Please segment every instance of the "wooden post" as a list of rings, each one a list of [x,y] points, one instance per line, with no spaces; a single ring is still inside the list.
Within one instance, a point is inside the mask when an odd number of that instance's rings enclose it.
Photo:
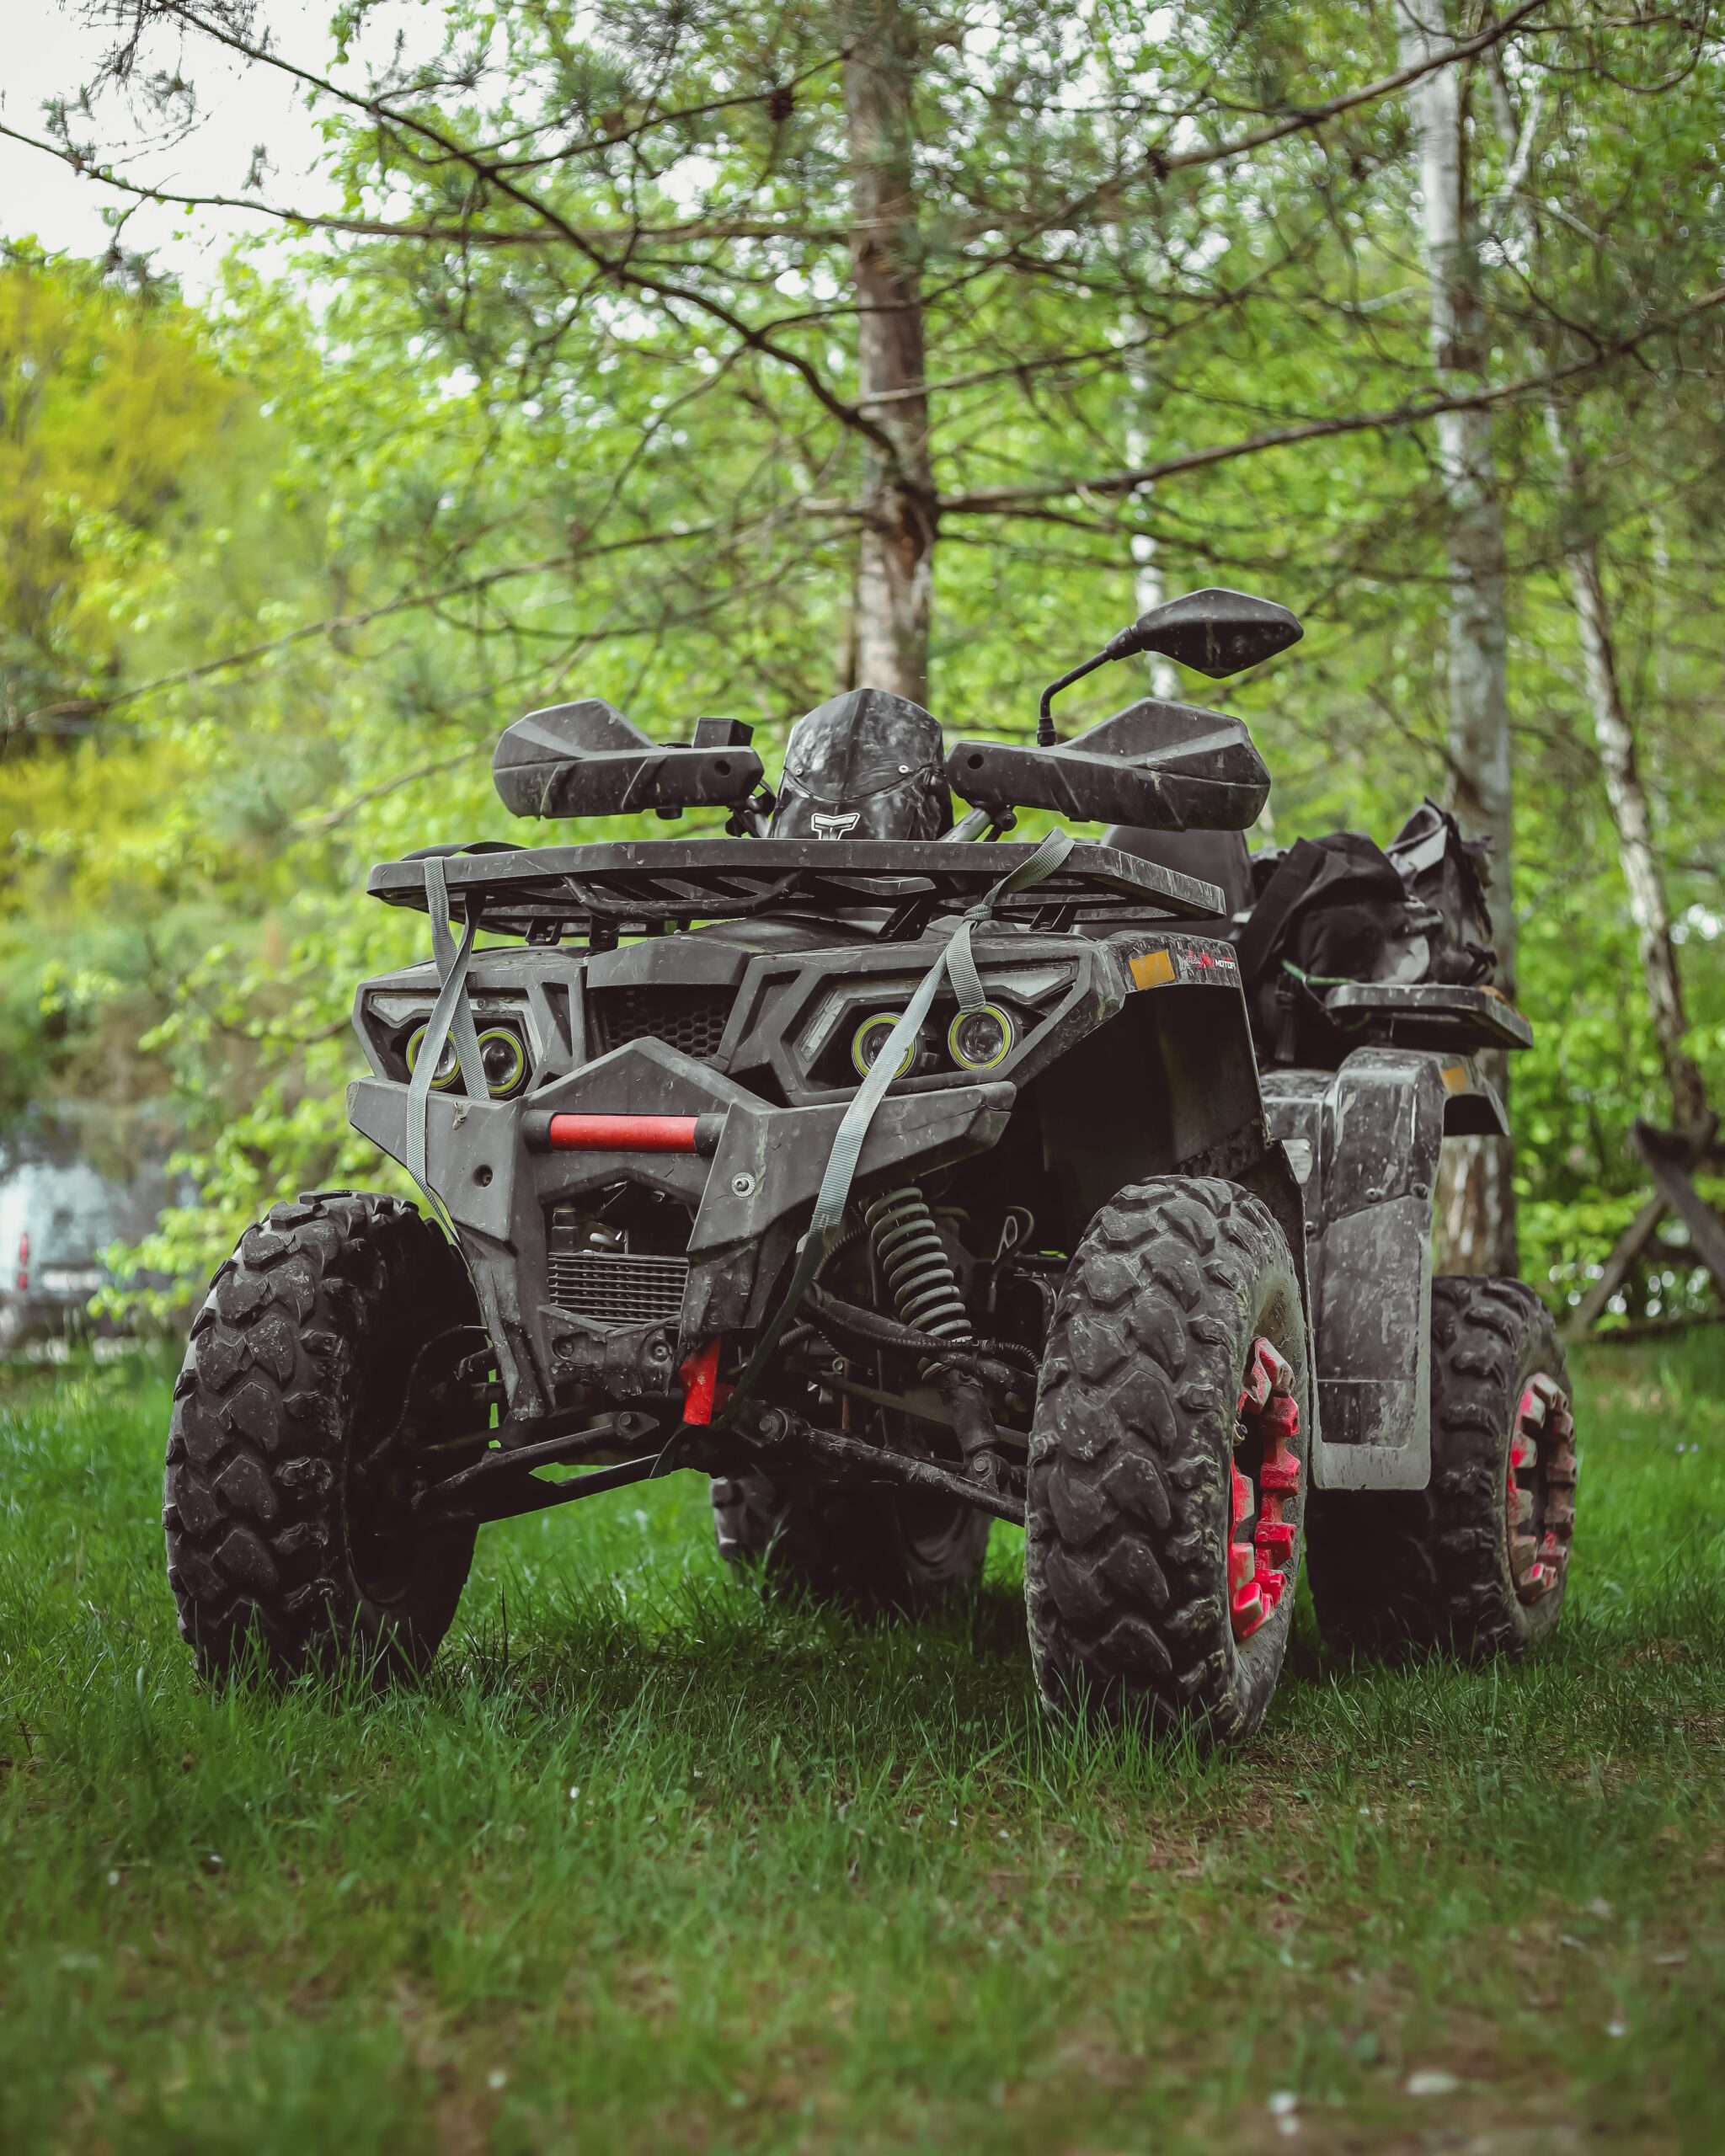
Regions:
[[[1707,1265],[1722,1299],[1725,1301],[1725,1278],[1713,1259],[1725,1255],[1725,1225],[1694,1189],[1690,1171],[1709,1154],[1717,1127],[1717,1118],[1710,1115],[1703,1127],[1685,1133],[1664,1132],[1637,1120],[1632,1129],[1629,1145],[1648,1167],[1656,1195],[1642,1207],[1610,1254],[1599,1279],[1593,1284],[1565,1326],[1565,1336],[1571,1342],[1581,1340],[1599,1320],[1647,1248],[1668,1212],[1674,1212],[1688,1225],[1695,1249]]]
[[[1632,1129],[1629,1145],[1647,1168],[1662,1205],[1681,1219],[1688,1228],[1696,1254],[1706,1266],[1722,1299],[1725,1299],[1725,1220],[1699,1195],[1691,1179],[1690,1169],[1696,1155],[1684,1135],[1660,1130],[1637,1119]]]

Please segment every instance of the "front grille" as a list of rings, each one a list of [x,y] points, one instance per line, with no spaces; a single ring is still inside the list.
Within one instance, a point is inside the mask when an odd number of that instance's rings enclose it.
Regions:
[[[548,1266],[553,1303],[565,1310],[597,1322],[625,1325],[676,1322],[680,1315],[689,1265],[687,1257],[590,1251],[552,1254]]]
[[[590,995],[590,1009],[598,1052],[606,1053],[642,1038],[656,1038],[694,1059],[710,1062],[717,1054],[731,1011],[734,990],[700,985],[640,985],[595,990]]]

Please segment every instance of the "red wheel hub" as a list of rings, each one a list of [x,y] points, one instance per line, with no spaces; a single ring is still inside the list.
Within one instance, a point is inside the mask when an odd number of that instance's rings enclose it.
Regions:
[[[1299,1406],[1293,1395],[1293,1369],[1268,1339],[1260,1336],[1253,1341],[1236,1409],[1236,1449],[1255,1435],[1262,1446],[1256,1486],[1236,1462],[1231,1465],[1231,1517],[1229,1548],[1229,1590],[1231,1627],[1236,1640],[1250,1638],[1276,1608],[1292,1580],[1295,1528],[1284,1515],[1284,1504],[1298,1493],[1301,1465],[1290,1445],[1300,1429]],[[1240,1531],[1254,1519],[1256,1523],[1244,1540]]]
[[[1556,1380],[1541,1372],[1530,1378],[1522,1393],[1509,1442],[1506,1495],[1506,1523],[1510,1566],[1518,1596],[1523,1603],[1535,1603],[1562,1582],[1569,1557],[1575,1514],[1575,1490],[1578,1475],[1573,1423],[1567,1397]]]

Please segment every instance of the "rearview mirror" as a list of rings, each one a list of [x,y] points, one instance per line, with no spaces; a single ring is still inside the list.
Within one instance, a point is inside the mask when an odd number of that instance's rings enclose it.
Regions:
[[[1225,588],[1208,588],[1178,598],[1147,611],[1106,648],[1109,658],[1153,651],[1212,678],[1223,678],[1263,662],[1300,639],[1304,631],[1295,615],[1278,603]]]
[[[1296,616],[1279,604],[1225,588],[1206,588],[1150,610],[1129,628],[1119,632],[1099,652],[1046,686],[1040,698],[1037,735],[1039,747],[1052,747],[1056,739],[1051,709],[1053,696],[1107,663],[1152,650],[1216,679],[1260,663],[1300,639],[1303,632]]]

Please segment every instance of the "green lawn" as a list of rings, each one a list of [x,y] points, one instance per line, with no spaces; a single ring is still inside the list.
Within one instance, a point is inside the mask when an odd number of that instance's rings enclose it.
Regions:
[[[13,1380],[0,1399],[0,2135],[6,2149],[999,2150],[1719,2148],[1725,2135],[1725,1337],[1711,1331],[1669,1348],[1594,1351],[1583,1374],[1582,1505],[1570,1605],[1557,1645],[1534,1665],[1476,1673],[1338,1666],[1305,1623],[1263,1738],[1247,1756],[1209,1762],[1059,1735],[1034,1711],[1017,1591],[1018,1537],[997,1529],[988,1593],[943,1624],[872,1629],[767,1608],[718,1570],[697,1477],[487,1532],[460,1620],[427,1691],[387,1700],[205,1694],[175,1634],[157,1527],[167,1382],[136,1365]]]

